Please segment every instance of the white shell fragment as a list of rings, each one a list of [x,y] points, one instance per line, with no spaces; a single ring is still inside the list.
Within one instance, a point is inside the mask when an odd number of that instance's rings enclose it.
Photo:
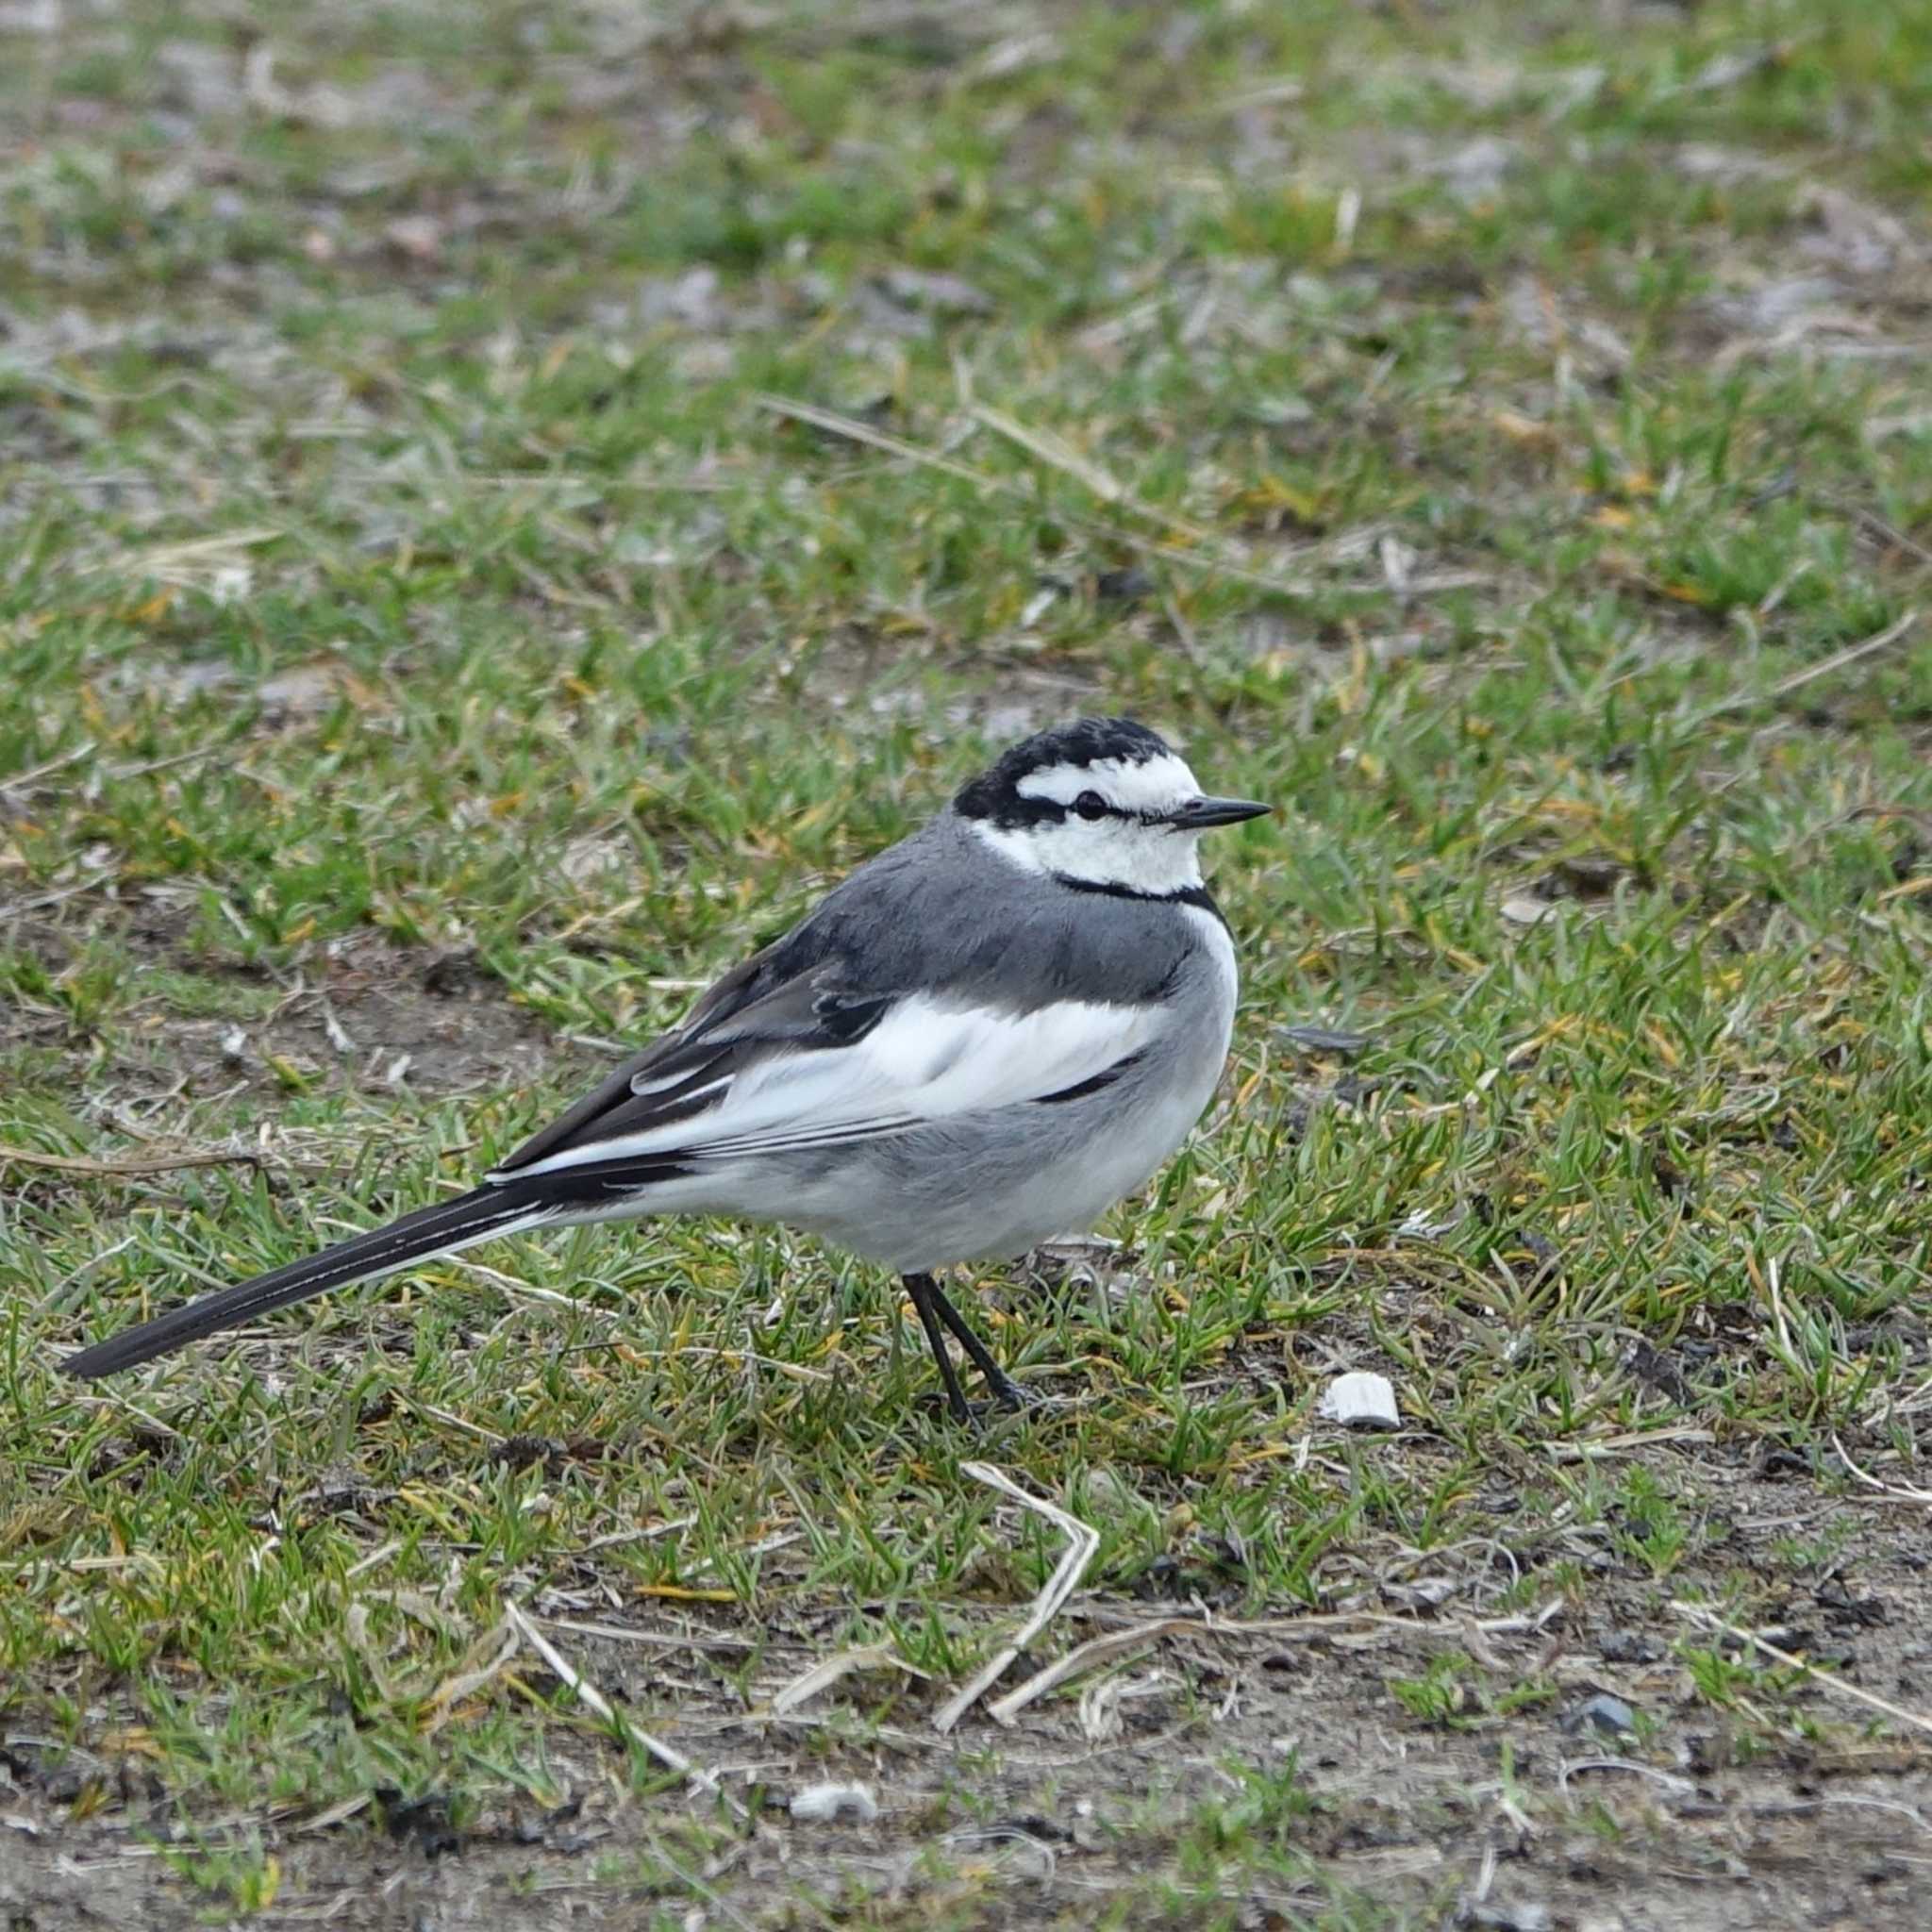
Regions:
[[[848,1818],[859,1824],[872,1823],[878,1815],[879,1807],[875,1795],[868,1786],[857,1783],[824,1782],[801,1788],[791,1795],[789,1808],[793,1821],[808,1823],[827,1823]]]
[[[1345,1426],[1367,1429],[1396,1429],[1402,1425],[1394,1389],[1387,1377],[1372,1372],[1350,1372],[1336,1378],[1324,1391],[1321,1406],[1324,1414]]]

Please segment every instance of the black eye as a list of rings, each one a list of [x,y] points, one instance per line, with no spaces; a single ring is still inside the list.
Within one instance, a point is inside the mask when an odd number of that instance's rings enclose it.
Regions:
[[[1074,805],[1074,809],[1083,820],[1095,821],[1107,815],[1109,808],[1105,799],[1096,791],[1089,790],[1079,794]]]

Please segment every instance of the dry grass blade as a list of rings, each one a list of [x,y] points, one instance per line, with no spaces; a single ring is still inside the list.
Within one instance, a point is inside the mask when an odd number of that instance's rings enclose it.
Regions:
[[[508,1664],[522,1649],[522,1635],[508,1616],[472,1649],[473,1657],[496,1640],[495,1653],[475,1666],[458,1670],[436,1689],[419,1721],[419,1726],[425,1734],[436,1732],[448,1719],[457,1705],[489,1685]]]
[[[998,1491],[1026,1509],[1049,1521],[1068,1538],[1068,1547],[1044,1588],[1041,1591],[1023,1628],[989,1660],[934,1717],[934,1725],[942,1734],[947,1733],[1058,1613],[1075,1589],[1099,1546],[1099,1533],[1072,1515],[1024,1490],[992,1466],[974,1461],[960,1464],[963,1474]]]
[[[1134,494],[1110,473],[1082,455],[1055,433],[1024,425],[1006,413],[979,403],[969,410],[974,421],[1021,447],[1040,460],[1074,478],[1104,503],[1117,505],[1198,542],[1214,542],[1213,532],[1154,506]]]
[[[773,413],[905,459],[1004,496],[1021,494],[1014,483],[874,427],[855,417],[786,396],[760,395],[757,406]],[[974,408],[975,419],[1076,478],[1104,502],[1120,502],[1202,542],[1214,542],[1214,534],[1160,512],[1128,495],[1123,485],[1056,441],[1046,447],[1037,431],[1029,431],[998,412]],[[1283,593],[1287,597],[1310,597],[1319,587],[1313,577],[1288,577],[1243,564],[1216,551],[1191,551],[1179,544],[1131,535],[1096,522],[1091,525],[1144,555],[1193,570],[1207,570]]]
[[[1558,1787],[1566,1791],[1573,1777],[1588,1772],[1619,1772],[1641,1777],[1674,1794],[1686,1796],[1693,1795],[1697,1789],[1694,1781],[1679,1777],[1637,1760],[1608,1756],[1600,1756],[1567,1761],[1558,1765]]]
[[[669,1359],[675,1356],[682,1359],[719,1359],[734,1365],[749,1363],[794,1382],[822,1385],[833,1384],[837,1379],[831,1373],[742,1348],[712,1348],[691,1346],[674,1350],[643,1350],[622,1345],[621,1359],[640,1362]],[[569,1304],[574,1298],[560,1295],[558,1301]]]
[[[1917,623],[1920,613],[1916,608],[1908,610],[1882,630],[1782,679],[1771,689],[1762,701],[1773,702],[1866,658],[1881,652],[1900,641]],[[1755,691],[1738,691],[1706,708],[1699,716],[1700,720],[1708,720],[1761,702]]]
[[[1362,1611],[1322,1613],[1289,1619],[1210,1621],[1173,1617],[1133,1625],[1091,1639],[1035,1674],[988,1709],[996,1722],[1008,1724],[1026,1706],[1088,1671],[1136,1653],[1163,1638],[1182,1636],[1232,1637],[1265,1635],[1279,1640],[1327,1638],[1341,1630],[1371,1631],[1380,1629],[1454,1637],[1459,1633],[1465,1642],[1490,1635],[1532,1635],[1541,1630],[1562,1607],[1561,1599],[1554,1599],[1537,1612],[1483,1619],[1462,1618],[1454,1627],[1385,1613]]]
[[[1801,1672],[1822,1688],[1922,1732],[1932,1735],[1932,1717],[1901,1707],[1811,1663],[1805,1658],[1725,1620],[1701,1606],[1673,1600],[1672,1609],[1709,1633],[1728,1635],[1758,1650],[1787,1668]]]
[[[1890,1499],[1920,1505],[1932,1505],[1932,1491],[1907,1485],[1898,1485],[1888,1483],[1874,1475],[1854,1459],[1835,1430],[1831,1436],[1832,1444],[1849,1473],[1863,1485]]]
[[[303,1835],[321,1836],[332,1831],[368,1807],[374,1801],[373,1792],[363,1791],[350,1796],[288,1826],[291,1832]]]
[[[91,739],[71,749],[18,773],[0,779],[0,793],[25,788],[89,756],[96,749],[96,741]]]
[[[1672,1442],[1683,1444],[1707,1445],[1716,1441],[1715,1432],[1690,1424],[1681,1426],[1624,1432],[1605,1437],[1544,1443],[1545,1452],[1554,1461],[1571,1461],[1605,1459]]]
[[[1091,1639],[1029,1678],[988,1708],[988,1714],[1002,1724],[1010,1724],[1028,1705],[1087,1671],[1135,1654],[1168,1636],[1212,1634],[1213,1626],[1192,1619],[1166,1619]]]
[[[1230,554],[1218,535],[1133,496],[1117,479],[1048,433],[1027,427],[997,411],[974,404],[973,418],[1078,481],[1103,503],[1130,510],[1203,547],[1191,549],[1180,543],[1138,536],[1096,520],[1073,519],[1141,553],[1178,566],[1255,585],[1289,597],[1307,598],[1324,588],[1314,578],[1287,576],[1257,568]],[[754,399],[766,410],[1008,496],[1022,493],[1011,480],[978,470],[835,410],[763,391]],[[1407,597],[1486,585],[1493,580],[1487,573],[1447,572],[1411,575],[1402,589]]]
[[[819,1661],[777,1690],[770,1700],[770,1714],[781,1717],[799,1708],[853,1673],[884,1668],[895,1669],[922,1678],[928,1675],[902,1658],[891,1644],[882,1642],[842,1650]]]
[[[10,1165],[36,1167],[90,1177],[137,1177],[183,1170],[242,1164],[260,1166],[264,1157],[257,1150],[161,1154],[106,1160],[42,1153],[0,1143],[0,1171]]]
[[[758,1641],[750,1637],[725,1636],[713,1633],[672,1632],[625,1628],[620,1625],[564,1618],[548,1618],[543,1621],[552,1628],[603,1640],[658,1648],[714,1652],[744,1652],[759,1648]]]
[[[90,574],[113,573],[132,577],[150,577],[168,583],[192,582],[194,570],[222,559],[234,552],[253,548],[278,540],[287,533],[274,526],[252,526],[203,538],[158,544],[115,554],[81,567]]]
[[[574,1694],[621,1738],[645,1751],[650,1757],[708,1792],[724,1796],[713,1775],[674,1747],[639,1727],[616,1710],[596,1687],[570,1663],[519,1607],[506,1598],[504,1605],[505,1616],[509,1624]]]
[[[993,491],[1009,491],[1011,484],[878,429],[859,420],[813,405],[762,391],[754,398],[758,407],[774,413]]]

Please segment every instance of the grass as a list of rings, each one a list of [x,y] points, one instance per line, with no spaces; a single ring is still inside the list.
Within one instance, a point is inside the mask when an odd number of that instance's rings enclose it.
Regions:
[[[1607,32],[1574,7],[1346,8],[769,13],[751,25],[572,9],[283,9],[266,41],[194,6],[7,27],[0,690],[0,1733],[49,1843],[164,1842],[170,1911],[299,1912],[391,1843],[455,1833],[490,1883],[588,1883],[657,1917],[996,1924],[1026,1874],[961,1829],[1055,1819],[1064,1922],[1422,1925],[1470,1882],[1474,1799],[1388,1778],[1370,1799],[1318,1748],[1326,1705],[1495,1784],[1465,1751],[1553,1738],[1570,1668],[1615,1612],[1681,1673],[1653,1753],[1707,1720],[1744,1757],[1861,1748],[1863,1715],[1672,1615],[1674,1596],[1768,1625],[1854,1564],[1903,1614],[1916,1588],[1895,1524],[1847,1467],[1921,1484],[1932,1137],[1926,850],[1932,847],[1932,432],[1922,350],[1932,8],[1714,4]],[[1176,732],[1207,781],[1285,808],[1220,846],[1216,883],[1243,951],[1245,996],[1224,1107],[1072,1282],[984,1275],[986,1327],[1048,1407],[974,1441],[943,1424],[909,1314],[870,1272],[780,1234],[677,1224],[500,1244],[98,1391],[52,1373],[58,1348],[456,1186],[1033,722],[1088,708],[1132,711]],[[1033,1738],[973,1723],[942,1753],[925,1722],[1046,1578],[1058,1545],[959,1470],[979,1456],[1094,1524],[1091,1616],[1403,1614],[1387,1657],[1186,1644],[1032,1709]],[[873,1777],[919,1878],[903,1897],[841,1839],[689,1800],[525,1652],[496,1667],[505,1603],[664,1643],[552,1634],[634,1722],[711,1764],[742,1807],[817,1775]],[[1330,1374],[1389,1373],[1409,1425],[1393,1439],[1339,1439],[1316,1407]],[[792,1725],[759,1715],[773,1690],[829,1652],[891,1646]],[[1364,1818],[1396,1804],[1437,1863],[1362,1862]],[[1555,1824],[1574,1794],[1507,1768],[1496,1792]],[[224,1166],[87,1173],[159,1149],[233,1154]],[[1457,1617],[1533,1617],[1557,1598],[1558,1622],[1472,1641]]]

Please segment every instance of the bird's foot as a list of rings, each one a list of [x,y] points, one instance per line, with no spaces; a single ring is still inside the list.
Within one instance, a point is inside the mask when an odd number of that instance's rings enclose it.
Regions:
[[[951,1391],[935,1389],[915,1399],[917,1407],[932,1414],[944,1413],[953,1424],[977,1433],[1022,1415],[1037,1414],[1049,1405],[1044,1397],[1028,1392],[1008,1379],[1001,1388],[991,1390],[986,1398],[969,1399],[961,1392],[956,1404]]]
[[[1041,1398],[1026,1391],[1002,1372],[997,1374],[989,1374],[983,1377],[987,1384],[991,1405],[1008,1413],[1023,1412],[1039,1406]]]

